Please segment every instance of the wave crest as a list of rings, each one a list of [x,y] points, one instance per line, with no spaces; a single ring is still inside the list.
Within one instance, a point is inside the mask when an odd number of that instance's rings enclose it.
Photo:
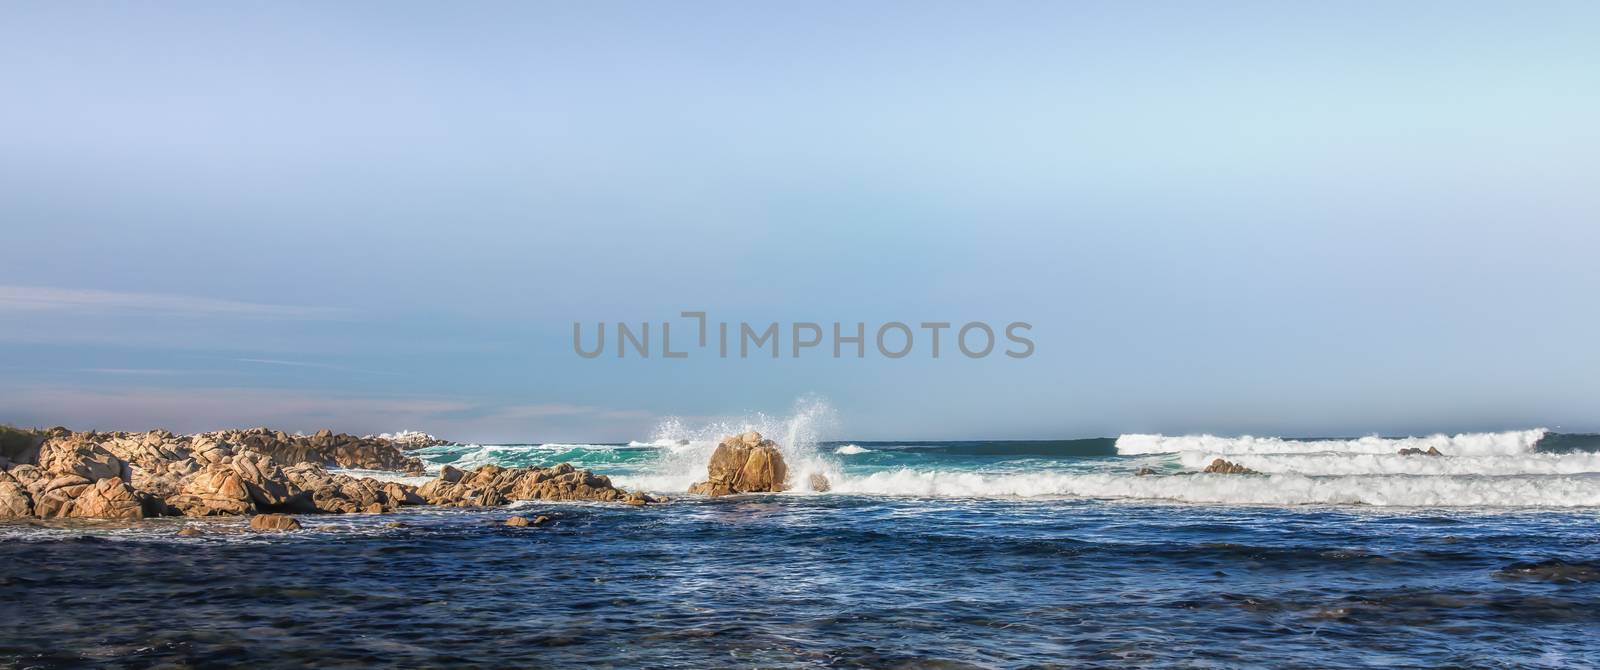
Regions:
[[[1123,434],[1116,439],[1116,450],[1119,455],[1129,455],[1186,452],[1207,452],[1227,455],[1248,454],[1281,454],[1334,452],[1372,454],[1396,454],[1402,449],[1437,449],[1447,455],[1464,455],[1477,456],[1526,454],[1532,452],[1548,431],[1542,428],[1528,430],[1487,433],[1438,434],[1422,437],[1386,438],[1373,436],[1354,439],[1310,439],[1302,440],[1274,437],[1194,435],[1170,436],[1155,434]]]

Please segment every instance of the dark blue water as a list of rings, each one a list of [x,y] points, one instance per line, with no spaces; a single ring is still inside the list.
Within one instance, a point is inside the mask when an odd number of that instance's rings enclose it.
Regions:
[[[838,495],[780,495],[711,500],[688,498],[644,509],[579,504],[530,506],[514,512],[553,516],[550,526],[512,529],[499,524],[512,510],[425,510],[400,515],[306,517],[309,532],[251,536],[238,521],[211,521],[207,538],[176,538],[180,520],[146,522],[134,528],[0,528],[0,667],[422,667],[426,666],[679,668],[888,667],[1579,667],[1600,664],[1600,523],[1594,510],[1459,510],[1212,506],[1073,499],[923,499]],[[1559,572],[1507,568],[1552,561],[1578,565]]]

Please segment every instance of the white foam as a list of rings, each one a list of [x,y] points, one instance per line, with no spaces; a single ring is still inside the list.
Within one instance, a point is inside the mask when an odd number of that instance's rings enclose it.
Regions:
[[[1435,448],[1447,455],[1514,455],[1532,452],[1548,430],[1540,429],[1491,433],[1464,433],[1451,436],[1442,434],[1423,437],[1390,438],[1372,437],[1344,440],[1293,440],[1275,437],[1192,435],[1174,436],[1143,434],[1124,434],[1116,442],[1117,453],[1123,455],[1182,452],[1208,452],[1228,455],[1245,454],[1338,452],[1376,454],[1395,454],[1402,449],[1411,448],[1425,450]]]
[[[841,455],[855,455],[870,452],[874,450],[864,448],[853,444],[846,444],[835,449],[833,453]]]
[[[1352,475],[1375,474],[1415,475],[1559,475],[1600,473],[1600,453],[1586,452],[1559,454],[1537,453],[1514,455],[1470,456],[1442,456],[1348,453],[1282,454],[1231,454],[1196,452],[1183,452],[1178,455],[1179,461],[1185,468],[1198,469],[1203,468],[1217,458],[1225,458],[1236,464],[1264,473],[1292,473],[1310,475]]]
[[[1191,474],[1141,477],[1106,473],[1090,474],[1043,472],[1020,474],[985,474],[969,472],[900,469],[834,481],[835,493],[923,497],[1074,497],[1179,501],[1193,503],[1291,505],[1314,504],[1360,504],[1378,506],[1495,507],[1600,507],[1600,477],[1583,475],[1531,477],[1441,476],[1419,477],[1371,475],[1339,477],[1312,477],[1292,474],[1256,475]]]
[[[648,444],[671,444],[671,448],[663,451],[660,458],[649,466],[648,474],[613,475],[612,480],[621,486],[659,492],[684,492],[691,485],[706,478],[708,461],[722,438],[753,430],[776,442],[788,467],[790,485],[797,491],[809,491],[811,474],[819,474],[831,481],[840,478],[840,469],[836,461],[819,453],[817,445],[836,424],[836,413],[824,399],[813,395],[799,398],[788,416],[776,417],[760,413],[740,418],[715,421],[692,427],[675,417],[661,422]]]

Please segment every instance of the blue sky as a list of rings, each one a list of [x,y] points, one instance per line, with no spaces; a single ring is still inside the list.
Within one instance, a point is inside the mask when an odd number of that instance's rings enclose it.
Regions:
[[[0,10],[0,220],[9,252],[0,263],[0,422],[102,428],[192,430],[244,424],[367,432],[415,427],[458,439],[643,439],[660,418],[780,413],[807,392],[829,399],[846,438],[1049,438],[1155,431],[1319,435],[1532,427],[1600,430],[1600,310],[1600,56],[1593,3],[921,3],[223,3],[18,3]],[[685,309],[732,321],[1030,321],[1038,351],[1029,359],[582,360],[571,352],[571,322],[667,320]]]

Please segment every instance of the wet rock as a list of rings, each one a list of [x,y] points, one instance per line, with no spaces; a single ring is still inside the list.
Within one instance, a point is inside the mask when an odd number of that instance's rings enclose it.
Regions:
[[[250,529],[257,531],[293,531],[302,529],[302,525],[295,517],[284,514],[269,513],[253,515],[250,519]]]
[[[809,489],[815,492],[826,492],[831,490],[831,484],[827,478],[821,474],[811,474],[808,478]]]
[[[512,516],[505,521],[505,525],[516,527],[525,527],[531,524],[530,520],[522,516]]]
[[[711,496],[759,492],[778,492],[786,489],[787,467],[775,442],[763,439],[759,433],[753,431],[721,441],[708,463],[708,480],[690,486],[689,492]]]
[[[1523,579],[1564,583],[1585,583],[1600,582],[1600,564],[1567,563],[1560,560],[1549,560],[1535,563],[1518,563],[1510,565],[1495,573],[1496,578],[1509,579]]]
[[[1135,476],[1149,476],[1157,474],[1155,470],[1151,468],[1147,467],[1141,467],[1135,472]]]
[[[1208,473],[1231,474],[1261,474],[1256,471],[1220,458],[1217,458],[1202,471]]]
[[[1398,451],[1398,455],[1413,455],[1440,456],[1445,455],[1435,447],[1431,446],[1425,451],[1419,448],[1403,448]]]
[[[187,537],[195,537],[205,535],[202,531],[197,528],[189,526],[186,526],[177,531],[176,535]]]
[[[535,517],[532,521],[533,525],[541,525],[549,522],[550,518],[546,516],[540,515]]]
[[[388,528],[406,528],[411,526],[403,522],[397,521],[390,521],[392,522],[387,522],[383,525]]]

